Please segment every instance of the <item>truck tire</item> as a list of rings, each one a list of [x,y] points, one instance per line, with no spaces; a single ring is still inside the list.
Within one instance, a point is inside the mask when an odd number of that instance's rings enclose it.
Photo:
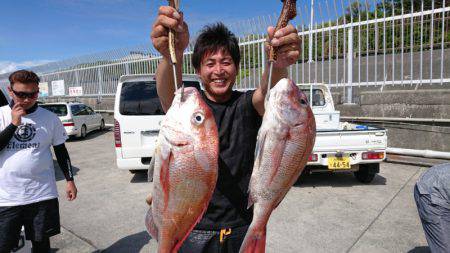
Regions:
[[[371,182],[373,182],[372,181],[377,173],[379,173],[379,163],[373,163],[371,164],[361,164],[359,170],[359,171],[354,172],[354,174],[357,180],[360,182],[367,184]]]

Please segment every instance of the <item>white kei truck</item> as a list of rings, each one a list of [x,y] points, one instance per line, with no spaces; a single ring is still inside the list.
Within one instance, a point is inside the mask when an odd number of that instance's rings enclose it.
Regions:
[[[379,172],[380,164],[386,158],[387,138],[387,133],[385,129],[370,126],[354,124],[340,121],[340,112],[335,110],[332,95],[328,86],[321,84],[316,84],[311,87],[310,85],[298,85],[311,101],[312,108],[316,123],[316,138],[314,147],[308,161],[306,171],[313,172],[353,172],[357,180],[363,183],[370,183]],[[312,90],[312,96],[310,95]]]
[[[335,110],[330,90],[326,85],[318,84],[311,87],[307,85],[298,85],[312,100],[312,109],[315,116],[317,132],[315,144],[307,165],[306,171],[313,172],[354,172],[356,178],[362,183],[370,183],[378,172],[380,164],[386,157],[387,135],[384,129],[344,122],[340,122],[340,112]],[[125,75],[120,78],[115,98],[114,115],[114,131],[117,167],[135,173],[141,170],[147,170],[153,155],[157,136],[159,132],[160,124],[164,114],[156,92],[156,83],[153,75]],[[196,75],[183,75],[183,81],[186,86],[201,88],[201,84]]]

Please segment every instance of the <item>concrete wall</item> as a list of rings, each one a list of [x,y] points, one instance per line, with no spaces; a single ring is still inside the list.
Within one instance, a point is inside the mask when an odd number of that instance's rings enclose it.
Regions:
[[[439,49],[432,51],[425,49],[422,53],[413,51],[412,58],[409,52],[403,54],[403,62],[401,54],[374,55],[358,57],[356,53],[352,60],[352,79],[354,83],[361,82],[361,83],[379,81],[377,82],[396,80],[405,80],[405,83],[412,78],[416,80],[425,79],[441,79],[441,64],[444,63],[443,74],[443,78],[450,78],[450,68],[446,67],[450,65],[450,49],[444,49],[444,61],[441,57],[442,51]],[[326,61],[322,64],[321,59],[316,62],[298,64],[297,70],[299,74],[297,82],[299,83],[303,81],[307,83],[316,81],[319,83],[326,83],[330,84],[341,83],[347,83],[348,79],[347,59],[341,58],[337,60]],[[420,63],[422,59],[422,75],[420,75]],[[292,72],[295,80],[296,78],[295,66]],[[403,76],[401,75],[402,61],[403,63]],[[377,72],[375,76],[375,65],[377,68]],[[413,68],[411,74],[411,63]],[[323,64],[323,77],[322,74],[322,66]]]
[[[421,87],[417,90],[410,86],[404,87],[399,86],[390,88],[381,92],[373,88],[355,88],[356,99],[354,104],[343,104],[343,93],[342,89],[335,89],[333,93],[337,109],[341,111],[341,116],[378,117],[421,118],[444,119],[450,119],[450,88],[446,86],[436,85],[435,86]],[[404,122],[364,123],[386,128],[388,131],[388,145],[392,147],[416,149],[426,149],[450,152],[450,123],[432,123],[408,122]]]

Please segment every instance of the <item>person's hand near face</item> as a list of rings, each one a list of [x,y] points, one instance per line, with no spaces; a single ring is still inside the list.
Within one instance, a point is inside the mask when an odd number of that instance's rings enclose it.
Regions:
[[[12,108],[11,114],[12,118],[12,124],[16,126],[19,126],[21,123],[21,117],[27,114],[21,103],[15,103],[13,107]]]

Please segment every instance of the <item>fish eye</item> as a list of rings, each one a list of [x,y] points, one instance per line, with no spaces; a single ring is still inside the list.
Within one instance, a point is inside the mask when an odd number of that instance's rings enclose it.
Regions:
[[[202,113],[198,112],[194,114],[193,117],[193,123],[197,125],[201,124],[202,122],[203,124],[204,119],[204,115]]]
[[[307,101],[306,100],[302,98],[301,100],[300,98],[300,103],[303,105],[307,105]]]

